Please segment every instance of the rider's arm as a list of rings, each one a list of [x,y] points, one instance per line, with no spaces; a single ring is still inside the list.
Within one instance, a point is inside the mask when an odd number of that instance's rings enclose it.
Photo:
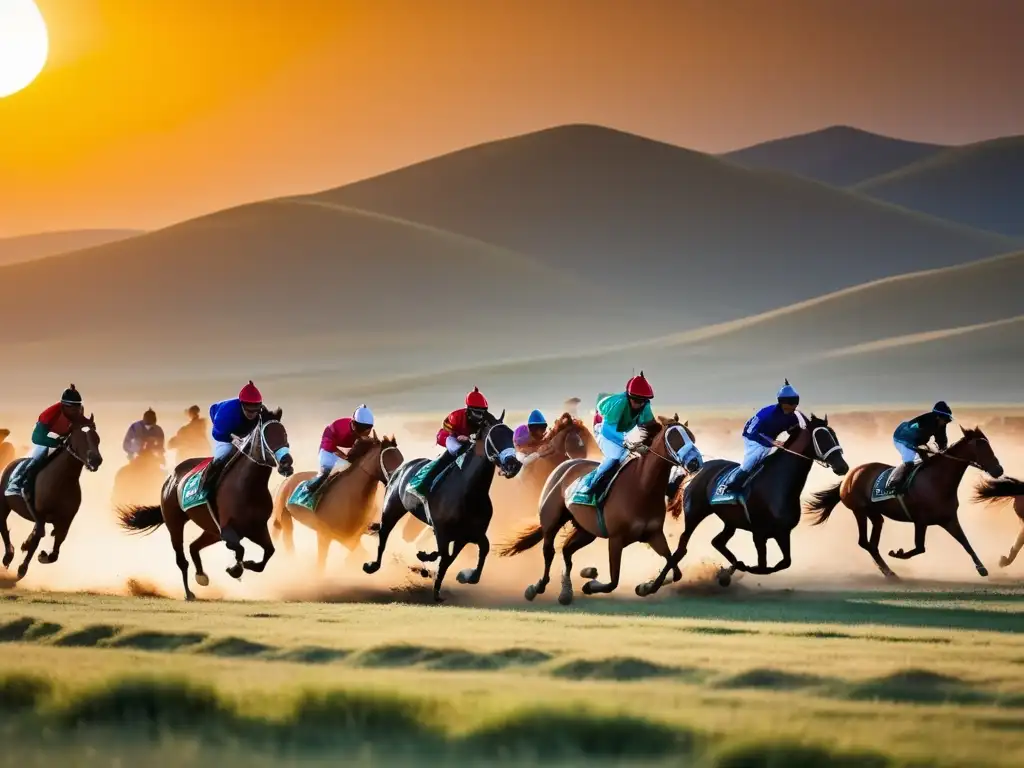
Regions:
[[[948,440],[946,432],[946,424],[937,424],[934,436],[935,441],[940,451],[945,451],[948,446]]]
[[[617,431],[612,423],[606,419],[601,425],[600,432],[603,437],[616,445],[621,446],[624,444],[625,434]]]
[[[50,436],[50,427],[42,422],[37,422],[33,430],[31,438],[31,442],[36,445],[44,446],[50,448],[54,448],[59,446],[59,440]]]

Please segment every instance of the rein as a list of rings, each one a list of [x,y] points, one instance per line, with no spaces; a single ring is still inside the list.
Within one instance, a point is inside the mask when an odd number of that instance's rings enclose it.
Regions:
[[[928,455],[932,457],[939,457],[946,458],[963,463],[987,473],[987,470],[977,462],[949,454],[948,451],[954,446],[952,446],[945,451],[938,451],[938,452],[927,450]],[[983,437],[982,437],[976,439],[981,440],[987,443],[989,442],[987,438]]]
[[[802,453],[793,450],[783,445],[775,446],[780,450],[801,458],[814,462],[825,468],[829,468],[827,461],[828,456],[842,448],[837,438],[836,443],[831,449],[823,453],[818,445],[817,436],[819,431],[829,432],[827,427],[820,426],[814,428],[811,434],[811,442],[816,456],[810,457]]]
[[[239,453],[258,466],[273,468],[280,465],[280,460],[291,451],[287,444],[275,452],[271,450],[266,440],[265,431],[270,425],[281,424],[280,420],[265,421],[261,419],[256,428],[246,438],[239,447]],[[259,434],[259,444],[260,458],[255,457],[253,448],[256,444],[256,434]],[[269,455],[270,461],[266,460]]]
[[[382,449],[379,453],[378,460],[380,475],[379,477],[364,467],[362,461],[356,465],[360,470],[375,480],[379,480],[386,485],[390,482],[391,477],[393,473],[387,471],[384,462],[384,455],[389,451],[398,450],[397,446],[389,446]]]

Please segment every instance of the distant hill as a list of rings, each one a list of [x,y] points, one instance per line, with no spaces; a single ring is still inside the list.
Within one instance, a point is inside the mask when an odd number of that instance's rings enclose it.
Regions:
[[[691,328],[768,310],[844,287],[903,272],[956,264],[1011,249],[1011,242],[924,217],[793,176],[750,171],[718,158],[596,126],[567,126],[473,147],[351,185],[313,195],[309,199],[348,205],[430,225],[529,254],[550,265],[608,285],[620,298],[608,311],[644,304],[672,309],[680,328]]]
[[[895,171],[866,181],[856,187],[857,191],[879,199],[979,229],[1016,237],[1024,237],[1024,135],[999,139],[948,149]]]
[[[113,242],[141,234],[141,230],[119,229],[87,229],[44,233],[5,238],[0,238],[0,266],[49,256]]]
[[[768,141],[719,156],[747,168],[787,172],[835,186],[847,187],[881,174],[885,174],[931,156],[946,148],[940,145],[902,140],[846,126],[834,126],[817,131]]]

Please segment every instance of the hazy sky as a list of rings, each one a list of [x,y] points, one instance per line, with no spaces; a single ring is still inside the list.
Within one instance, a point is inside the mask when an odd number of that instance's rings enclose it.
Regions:
[[[712,153],[840,122],[918,140],[960,143],[1024,131],[1024,2],[1001,0],[291,0],[37,0],[50,28],[51,58],[41,77],[28,89],[0,102],[0,236],[71,227],[154,227],[243,201],[334,186],[474,143],[568,122],[600,123]]]

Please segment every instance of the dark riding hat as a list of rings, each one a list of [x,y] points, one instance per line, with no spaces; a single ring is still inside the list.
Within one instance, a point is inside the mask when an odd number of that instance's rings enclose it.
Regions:
[[[157,421],[157,416],[155,412],[151,407],[144,412],[143,417],[143,423],[151,425],[155,425]]]
[[[951,420],[953,419],[952,411],[948,404],[944,401],[938,401],[933,407],[933,413],[943,416]]]
[[[65,389],[61,397],[61,404],[74,405],[81,405],[83,401],[81,396],[74,384],[71,384],[69,388]]]
[[[198,405],[191,405],[186,412],[186,415],[193,417],[199,417],[201,410]]]

